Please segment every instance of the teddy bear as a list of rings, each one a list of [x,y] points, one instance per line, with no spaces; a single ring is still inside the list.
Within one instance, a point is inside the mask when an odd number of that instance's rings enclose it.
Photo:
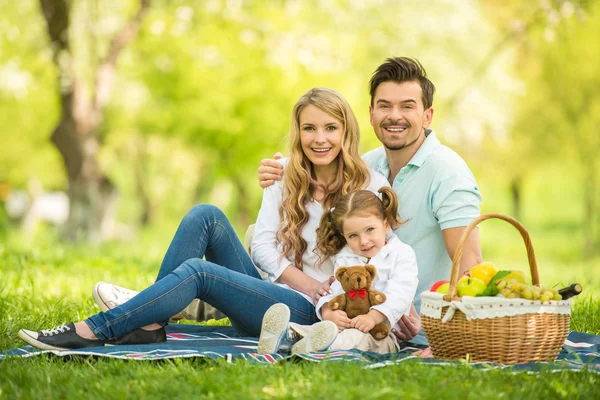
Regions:
[[[332,310],[344,310],[349,318],[353,318],[359,315],[367,314],[372,306],[381,304],[386,301],[386,297],[384,293],[375,290],[371,290],[371,286],[376,274],[376,268],[372,265],[361,266],[341,267],[336,270],[335,275],[345,293],[336,296],[329,301],[329,305]],[[388,336],[389,328],[383,323],[379,323],[369,332],[375,339],[380,340]]]

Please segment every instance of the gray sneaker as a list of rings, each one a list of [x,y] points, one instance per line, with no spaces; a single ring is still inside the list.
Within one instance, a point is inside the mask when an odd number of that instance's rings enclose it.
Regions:
[[[257,349],[257,353],[262,354],[273,354],[277,352],[282,341],[287,335],[290,318],[290,311],[287,305],[282,303],[278,303],[271,306],[265,313],[263,317],[260,336]]]
[[[198,322],[207,321],[211,319],[219,320],[228,317],[217,309],[199,299],[194,299],[181,313],[184,318],[190,320],[196,321]]]
[[[139,293],[139,292],[115,285],[110,283],[102,282],[98,282],[93,288],[92,293],[95,303],[99,306],[101,310],[105,312],[118,306],[128,301]],[[201,322],[213,319],[221,319],[227,317],[215,308],[195,298],[181,313],[185,319]]]
[[[104,282],[98,282],[94,287],[92,291],[93,298],[101,310],[105,312],[118,306],[126,302],[138,294],[139,292],[108,283]]]
[[[331,321],[322,321],[313,325],[308,335],[293,345],[291,350],[292,354],[304,354],[314,352],[324,351],[328,349],[335,340],[338,333],[338,328],[336,324]]]

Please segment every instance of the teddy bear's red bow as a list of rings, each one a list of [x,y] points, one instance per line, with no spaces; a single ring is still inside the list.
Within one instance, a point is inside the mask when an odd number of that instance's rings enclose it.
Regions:
[[[359,290],[352,290],[348,291],[348,294],[351,300],[353,300],[355,299],[357,295],[364,299],[365,297],[366,299],[367,292],[365,288],[363,288]]]

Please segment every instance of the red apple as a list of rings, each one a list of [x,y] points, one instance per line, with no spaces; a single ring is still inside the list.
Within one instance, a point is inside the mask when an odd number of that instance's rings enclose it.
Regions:
[[[449,288],[449,281],[447,280],[440,280],[433,284],[431,288],[430,287],[430,291],[435,292],[446,294],[448,294]]]

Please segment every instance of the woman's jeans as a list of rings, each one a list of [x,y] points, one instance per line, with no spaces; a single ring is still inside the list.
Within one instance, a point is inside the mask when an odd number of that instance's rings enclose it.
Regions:
[[[195,297],[217,308],[229,317],[233,326],[241,336],[259,336],[263,315],[270,306],[276,303],[285,303],[291,309],[291,321],[305,325],[310,325],[317,321],[314,306],[298,293],[261,279],[250,258],[223,212],[213,205],[198,205],[191,209],[183,219],[165,256],[155,283],[127,302],[111,310],[94,315],[85,321],[99,339],[108,340],[122,335],[137,328],[154,323],[165,324],[169,318],[184,309]]]

